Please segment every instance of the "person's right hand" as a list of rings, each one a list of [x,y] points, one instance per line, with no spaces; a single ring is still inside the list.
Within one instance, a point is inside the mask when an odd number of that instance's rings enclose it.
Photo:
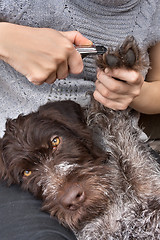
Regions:
[[[46,28],[35,28],[17,25],[9,23],[0,23],[0,31],[1,35],[0,46],[0,58],[12,66],[16,70],[25,76],[31,82],[37,85],[41,85],[45,82],[49,83],[53,83],[57,79],[62,79],[66,77],[69,73],[78,74],[83,70],[83,64],[81,56],[77,51],[73,45],[87,45],[92,44],[92,42],[76,31],[60,32],[52,29]]]

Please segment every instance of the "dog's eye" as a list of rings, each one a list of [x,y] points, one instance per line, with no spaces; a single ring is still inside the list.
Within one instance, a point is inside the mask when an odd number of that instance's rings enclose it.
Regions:
[[[60,143],[60,138],[58,137],[56,137],[51,140],[53,148],[57,147]]]
[[[26,170],[22,173],[25,174],[23,175],[27,177],[31,175],[32,171],[28,170]]]

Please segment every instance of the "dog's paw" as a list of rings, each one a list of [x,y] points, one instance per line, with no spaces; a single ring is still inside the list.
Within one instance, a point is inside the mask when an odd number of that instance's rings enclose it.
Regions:
[[[120,68],[124,67],[128,69],[132,69],[138,71],[140,71],[144,69],[147,65],[146,60],[145,62],[144,57],[138,45],[133,36],[128,36],[123,43],[114,50],[112,48],[108,48],[107,52],[104,55],[99,57],[97,61],[97,65],[100,69],[104,70],[105,68],[109,68],[111,69],[116,68]]]

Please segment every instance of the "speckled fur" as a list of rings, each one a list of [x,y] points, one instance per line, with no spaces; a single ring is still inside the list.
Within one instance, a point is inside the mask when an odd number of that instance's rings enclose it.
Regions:
[[[109,175],[112,180],[112,191],[113,195],[110,203],[101,215],[85,226],[77,235],[79,240],[87,239],[88,240],[127,240],[131,239],[138,240],[160,240],[160,167],[153,157],[147,144],[142,139],[142,130],[138,127],[139,114],[135,111],[129,108],[123,111],[116,111],[106,108],[93,100],[87,112],[87,123],[94,131],[97,141],[102,149],[111,154],[112,157],[106,159],[106,163],[110,170]],[[99,58],[97,63],[99,67],[103,69],[106,67],[114,68],[119,67],[125,67],[131,69],[142,71],[142,73],[146,66],[145,60],[133,37],[128,37],[123,44],[114,51],[110,48],[105,56]],[[126,58],[129,48],[135,55],[135,60],[134,64],[130,64],[129,59],[133,63],[133,57]],[[108,172],[105,176],[107,182],[108,176]]]
[[[134,110],[128,109],[124,111],[115,111],[108,109],[93,101],[87,113],[88,121],[88,125],[94,130],[96,139],[99,139],[98,142],[101,147],[111,154],[111,158],[106,160],[107,165],[111,171],[105,175],[107,181],[109,176],[112,181],[112,198],[110,204],[100,217],[95,218],[92,222],[88,223],[77,235],[79,240],[87,239],[88,240],[127,240],[131,239],[138,240],[156,240],[160,239],[160,169],[159,165],[151,154],[147,145],[141,138],[142,131],[138,126],[138,115]]]

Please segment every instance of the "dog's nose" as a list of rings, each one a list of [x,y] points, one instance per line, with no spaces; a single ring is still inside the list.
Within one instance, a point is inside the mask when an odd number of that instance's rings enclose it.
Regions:
[[[69,186],[65,189],[65,193],[61,196],[60,202],[63,207],[70,210],[74,210],[73,211],[78,209],[78,208],[83,205],[82,204],[85,200],[86,196],[85,198],[85,193],[83,189],[80,185],[76,184],[76,185]]]

